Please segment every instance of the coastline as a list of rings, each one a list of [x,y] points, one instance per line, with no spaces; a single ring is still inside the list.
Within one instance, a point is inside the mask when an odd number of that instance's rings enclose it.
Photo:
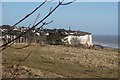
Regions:
[[[100,45],[106,48],[110,48],[119,49],[118,40],[118,36],[116,35],[93,35],[93,44],[96,45]]]

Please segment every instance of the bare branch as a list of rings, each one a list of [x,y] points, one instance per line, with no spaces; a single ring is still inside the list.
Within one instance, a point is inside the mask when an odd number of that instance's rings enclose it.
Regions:
[[[28,45],[21,47],[18,48],[16,47],[11,46],[11,48],[17,49],[21,49],[26,48],[32,44],[30,42]]]
[[[62,3],[64,0],[61,1],[59,0],[59,4],[63,4]]]
[[[52,7],[50,7],[49,14],[52,10]]]
[[[32,51],[30,51],[24,59],[19,59],[18,61],[20,62],[18,63],[16,68],[18,68],[22,62],[26,60],[30,55]]]
[[[60,4],[63,5],[67,5],[72,3],[77,0],[73,0],[73,1],[66,3]]]
[[[26,60],[30,55],[32,51],[30,51],[27,56],[23,59],[20,60],[21,62]]]
[[[47,25],[53,22],[53,20],[47,23],[45,22],[42,22],[42,24],[38,29],[42,28],[44,25]]]
[[[28,27],[32,26],[31,25],[30,23]]]
[[[10,44],[3,47],[2,48],[0,51],[0,52],[4,50],[14,44],[14,40],[13,43]]]
[[[42,19],[36,24],[33,26],[31,27],[33,28],[31,28],[25,32],[20,35],[16,38],[12,40],[5,44],[4,44],[1,46],[0,47],[2,47],[6,46],[12,42],[19,38],[33,29],[41,23],[51,15],[62,3],[64,0],[60,1],[62,2],[58,2],[60,3],[49,13]]]
[[[51,2],[55,0],[49,0],[51,1],[47,1],[47,2]]]
[[[21,59],[19,58],[18,62],[19,60],[18,64],[13,65],[13,68],[15,66],[14,70],[9,69],[11,70],[9,70],[11,74],[11,78],[14,78],[18,75],[24,74],[30,71],[31,70],[27,70],[26,72],[20,74],[19,72],[19,68],[18,68],[22,62],[23,62],[30,56],[31,52],[31,50],[24,59]]]
[[[45,21],[45,25],[47,25],[53,22],[53,20],[51,21],[46,23]]]
[[[34,22],[33,25],[34,26],[40,15],[40,13],[39,13]]]
[[[12,44],[11,42],[11,44],[4,47],[0,50],[0,52],[4,50],[9,47],[16,49],[20,49],[28,47],[30,44],[31,46],[31,41],[28,45],[18,48],[12,47],[13,43],[14,45],[14,40]],[[28,27],[30,27],[31,24],[30,23]],[[5,39],[3,40],[6,42],[7,42]],[[18,39],[19,39],[19,38],[18,37]],[[16,40],[17,40],[17,39],[16,38]]]
[[[47,25],[53,22],[53,20],[49,21],[51,22],[42,22],[43,27],[45,25]],[[38,27],[41,28],[41,27],[42,26]]]
[[[46,0],[36,8],[30,13],[28,14],[23,18],[13,25],[13,27],[17,25],[18,24],[23,21],[35,12],[42,6],[45,4]]]

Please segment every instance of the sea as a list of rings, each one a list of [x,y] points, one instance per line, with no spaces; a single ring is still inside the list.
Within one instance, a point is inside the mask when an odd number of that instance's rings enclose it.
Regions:
[[[114,48],[119,49],[118,44],[118,36],[117,35],[111,36],[113,35],[93,35],[93,44],[105,46],[104,47]]]

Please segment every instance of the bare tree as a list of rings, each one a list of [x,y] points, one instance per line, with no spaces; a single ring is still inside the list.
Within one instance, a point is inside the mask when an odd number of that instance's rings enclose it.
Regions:
[[[40,28],[42,28],[44,26],[49,24],[53,22],[53,20],[49,22],[44,21],[58,8],[58,7],[62,5],[67,5],[73,3],[75,0],[72,1],[67,3],[63,3],[64,1],[64,0],[60,1],[59,1],[57,5],[52,9],[52,7],[50,7],[49,13],[45,16],[39,21],[37,22],[38,19],[40,15],[40,13],[38,14],[32,26],[30,25],[32,24],[28,25],[32,27],[28,29],[30,30],[26,30],[28,31],[22,33],[17,37],[16,38],[9,41],[0,46],[1,50],[0,52],[8,48],[9,47],[13,48],[18,50],[18,52],[24,48],[28,47],[29,45],[30,47],[31,41],[28,45],[21,47],[19,47],[19,48],[11,46],[12,45],[14,44],[15,40],[16,40],[23,36],[35,28],[36,28],[36,26],[40,25],[39,29]],[[16,66],[14,71],[11,71],[10,69],[11,77],[14,78],[18,75],[21,75],[17,72],[19,71],[18,66],[19,68],[20,64],[26,60],[28,60],[26,59],[30,56],[31,52],[32,51],[30,51],[27,56],[23,59],[19,59],[17,64],[15,64]],[[46,0],[43,2],[30,13],[28,14],[13,25],[13,27],[14,27],[20,23],[22,22],[29,17],[34,13],[40,8],[48,1]],[[28,71],[27,71],[25,72],[30,72]],[[23,73],[21,74],[26,74],[24,73]],[[10,60],[9,58],[8,60]]]

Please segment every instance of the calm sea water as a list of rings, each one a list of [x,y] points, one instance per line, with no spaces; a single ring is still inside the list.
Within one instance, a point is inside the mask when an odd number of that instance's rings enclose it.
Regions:
[[[97,35],[93,35],[93,42],[94,44],[98,44],[106,47],[117,48],[118,48],[118,36],[109,36]]]

